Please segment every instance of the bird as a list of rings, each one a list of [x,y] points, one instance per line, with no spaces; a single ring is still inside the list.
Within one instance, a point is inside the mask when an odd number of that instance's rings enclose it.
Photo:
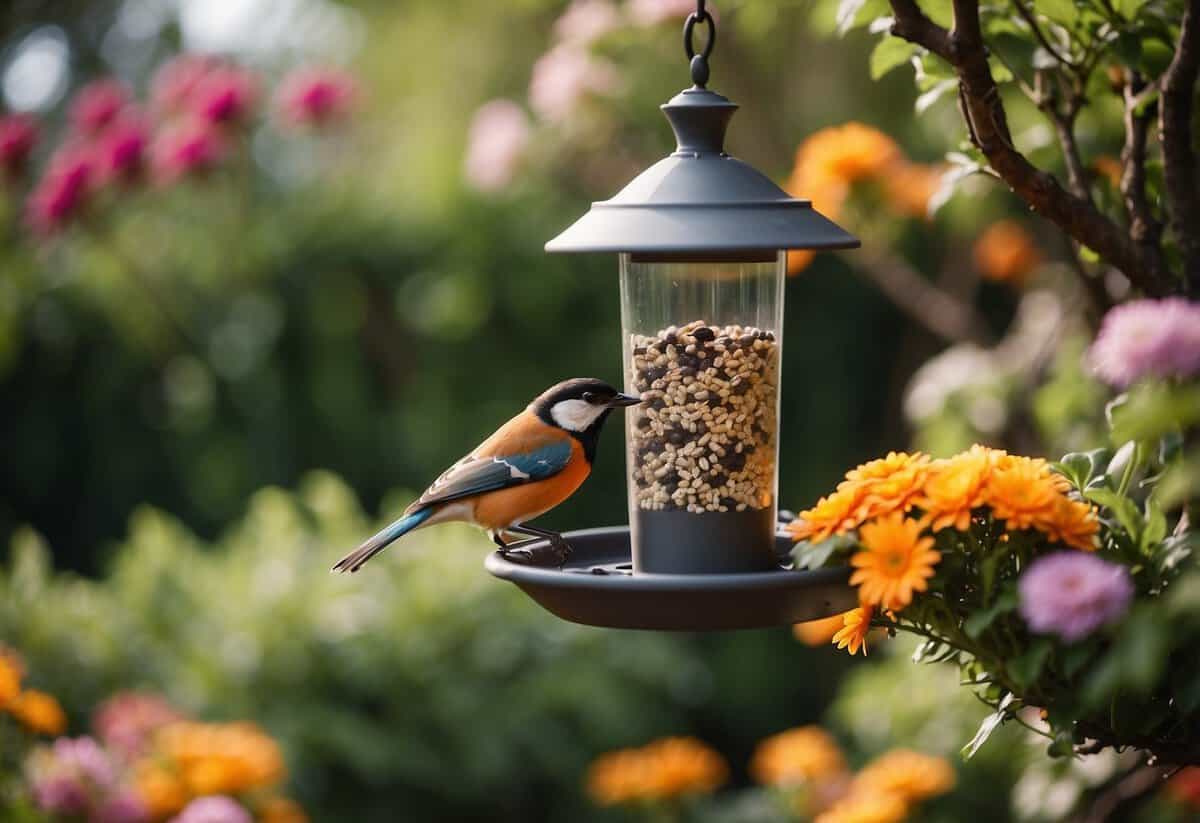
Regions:
[[[504,538],[509,533],[547,539],[549,550],[561,566],[571,551],[561,534],[527,524],[570,497],[590,474],[602,427],[612,410],[641,404],[642,398],[622,393],[604,381],[593,378],[574,378],[552,385],[462,459],[441,474],[394,522],[375,534],[333,566],[334,572],[355,572],[385,548],[408,533],[442,522],[459,521],[473,524],[487,531],[505,558],[522,563],[541,562],[541,556],[527,549],[511,548]]]

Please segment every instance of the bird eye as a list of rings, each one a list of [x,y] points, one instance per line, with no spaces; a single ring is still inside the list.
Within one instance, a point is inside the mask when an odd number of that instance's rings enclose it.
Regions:
[[[595,398],[594,393],[590,392],[583,392],[582,399],[586,402],[590,404],[594,402]]]

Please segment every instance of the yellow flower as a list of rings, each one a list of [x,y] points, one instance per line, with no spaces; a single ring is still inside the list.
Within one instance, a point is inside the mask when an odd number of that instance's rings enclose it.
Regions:
[[[164,818],[175,814],[184,808],[190,799],[188,792],[181,779],[170,770],[151,760],[147,759],[135,765],[133,785],[136,793],[145,806],[150,817],[155,820]]]
[[[906,518],[898,511],[863,525],[859,532],[863,548],[852,556],[850,564],[856,568],[849,583],[859,586],[859,596],[861,604],[881,607],[899,611],[911,603],[914,592],[925,591],[934,572],[933,567],[940,561],[940,553],[931,548],[934,539],[921,536],[922,526],[919,522]]]
[[[793,624],[793,634],[797,640],[809,646],[820,646],[828,643],[844,624],[842,615],[838,614],[830,617]]]
[[[25,690],[7,704],[7,710],[24,726],[33,733],[49,736],[59,736],[65,731],[67,723],[66,715],[61,706],[53,696],[37,690]]]
[[[620,750],[603,755],[595,760],[589,770],[586,787],[589,794],[599,805],[608,805],[668,799],[690,794],[710,793],[724,783],[728,776],[728,766],[719,754],[695,738],[673,737],[655,741],[641,748]]]
[[[870,763],[855,776],[851,792],[880,793],[892,794],[911,804],[948,792],[954,787],[956,780],[955,770],[945,759],[906,749],[897,749],[886,753]]]
[[[933,532],[949,527],[962,531],[969,529],[972,509],[983,505],[985,485],[995,459],[993,450],[976,444],[969,450],[947,460],[934,461],[921,491],[915,499],[915,505],[924,511]]]
[[[842,753],[833,737],[819,726],[803,726],[780,733],[765,739],[756,748],[750,766],[750,773],[758,783],[788,787],[827,779],[843,774],[846,770],[846,764]]]
[[[944,167],[910,163],[902,163],[891,169],[882,179],[884,194],[890,207],[903,215],[920,219],[928,219],[929,203],[940,188],[945,171]]]
[[[861,649],[864,656],[868,653],[867,639],[871,626],[871,622],[874,612],[874,606],[866,605],[846,612],[841,616],[843,621],[843,628],[833,635],[832,642],[836,644],[838,649],[847,648],[849,653],[852,657]]]
[[[294,801],[288,798],[277,796],[269,799],[260,807],[258,817],[259,823],[307,823],[308,818],[302,807]]]
[[[13,657],[0,652],[0,710],[7,708],[20,693],[21,680],[22,674],[18,661]]]
[[[164,727],[157,735],[159,753],[175,763],[184,782],[193,795],[233,794],[274,785],[287,775],[278,744],[257,726],[247,723],[214,724],[183,722]]]
[[[1087,503],[1070,499],[1059,493],[1051,510],[1043,513],[1036,518],[1034,526],[1055,541],[1067,546],[1084,551],[1094,551],[1097,547],[1097,537],[1099,530],[1099,521],[1095,509]]]
[[[1000,282],[1009,282],[1019,286],[1023,284],[1032,270],[1041,263],[1043,257],[1028,233],[1018,222],[1003,220],[991,225],[977,240],[973,251],[975,264],[985,278]]]
[[[1008,529],[1017,530],[1032,528],[1039,522],[1051,522],[1059,500],[1069,488],[1069,483],[1062,477],[1053,473],[1045,460],[1007,455],[998,461],[990,473],[986,483],[985,500],[996,518],[1005,521]]]
[[[853,792],[842,800],[834,804],[830,809],[816,817],[814,823],[899,823],[905,819],[908,813],[907,804],[898,796],[886,793]]]

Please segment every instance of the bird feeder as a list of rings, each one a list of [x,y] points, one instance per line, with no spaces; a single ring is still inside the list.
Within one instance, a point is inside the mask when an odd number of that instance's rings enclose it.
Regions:
[[[626,434],[630,527],[567,535],[575,553],[562,569],[522,567],[492,555],[489,570],[518,584],[556,614],[580,622],[618,627],[694,629],[736,628],[812,619],[854,606],[843,570],[794,572],[780,566],[790,543],[777,534],[778,428],[786,255],[788,250],[856,248],[860,241],[816,211],[808,200],[793,198],[757,170],[724,152],[725,133],[737,105],[706,87],[716,28],[702,0],[684,24],[684,38],[693,84],[661,107],[675,135],[677,150],[636,177],[613,198],[599,203],[544,247],[551,253],[608,253],[618,255],[622,314],[622,345],[625,392],[643,396],[643,405],[627,410]],[[708,39],[698,54],[692,42],[697,25],[707,27]]]

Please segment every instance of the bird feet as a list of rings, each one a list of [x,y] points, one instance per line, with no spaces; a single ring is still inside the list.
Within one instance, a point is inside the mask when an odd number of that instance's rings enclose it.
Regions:
[[[501,547],[497,551],[505,560],[522,565],[562,567],[572,554],[572,549],[565,539],[559,536],[555,538],[549,538],[544,542],[538,541],[531,546]]]

